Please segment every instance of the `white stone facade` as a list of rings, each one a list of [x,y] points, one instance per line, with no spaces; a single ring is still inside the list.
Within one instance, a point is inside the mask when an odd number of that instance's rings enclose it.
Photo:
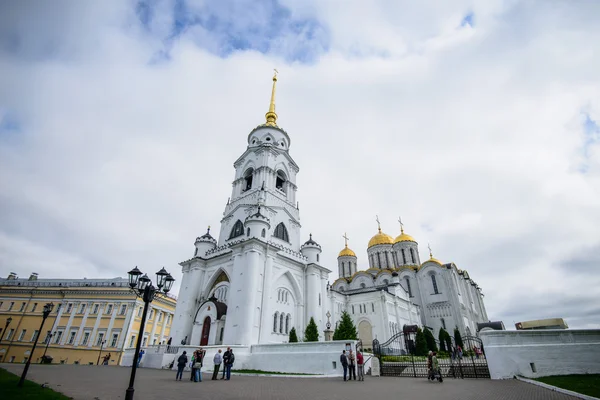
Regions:
[[[428,325],[436,331],[444,325],[449,332],[456,326],[464,333],[475,333],[477,322],[488,321],[480,290],[465,272],[459,271],[453,263],[443,265],[433,258],[421,264],[417,244],[410,236],[402,234],[396,242],[380,231],[369,243],[368,252],[370,269],[359,272],[355,253],[346,246],[338,258],[338,270],[341,278],[329,285],[330,270],[322,265],[320,245],[311,238],[301,245],[300,218],[296,198],[296,177],[300,169],[289,153],[291,141],[287,133],[277,125],[274,102],[275,85],[266,123],[252,130],[248,136],[246,150],[234,163],[235,173],[231,194],[224,211],[218,238],[212,238],[210,231],[196,239],[194,256],[181,263],[183,275],[172,332],[173,344],[210,345],[249,345],[287,342],[289,332],[294,326],[300,339],[311,317],[315,319],[323,341],[329,311],[333,329],[345,310],[354,320],[365,348],[369,348],[374,338],[384,341],[407,325]],[[432,279],[436,279],[436,290],[432,289]]]

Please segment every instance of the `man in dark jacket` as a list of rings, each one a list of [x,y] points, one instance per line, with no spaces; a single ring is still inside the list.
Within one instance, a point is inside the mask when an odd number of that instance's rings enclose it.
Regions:
[[[229,349],[229,355],[226,365],[225,363],[226,376],[226,380],[230,380],[231,370],[235,360],[235,356],[232,349]]]
[[[178,370],[176,376],[176,382],[177,380],[181,381],[184,368],[187,365],[188,359],[186,355],[186,351],[184,351],[182,355],[178,358],[177,365]]]
[[[221,380],[225,379],[226,373],[227,368],[226,367],[228,363],[230,354],[231,353],[231,349],[229,346],[225,352],[224,351],[223,358],[223,363],[224,365],[223,372]]]
[[[342,353],[340,356],[340,362],[343,368],[343,376],[345,382],[346,380],[348,368],[348,361],[345,350],[344,349]]]

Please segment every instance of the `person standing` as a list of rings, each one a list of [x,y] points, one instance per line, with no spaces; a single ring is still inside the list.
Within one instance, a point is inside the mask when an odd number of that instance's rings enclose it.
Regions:
[[[214,366],[212,380],[217,380],[217,378],[219,371],[220,366],[222,362],[222,360],[221,349],[219,349],[217,353],[215,355],[213,360],[214,364]]]
[[[182,377],[183,371],[188,361],[188,359],[186,355],[186,351],[185,350],[179,358],[178,357],[177,366],[178,370],[177,371],[176,378],[176,382],[177,380],[181,381]]]
[[[361,352],[357,350],[356,357],[357,364],[358,380],[360,381],[364,381],[364,358]]]
[[[233,365],[235,360],[235,356],[233,352],[233,349],[229,348],[229,356],[227,361],[225,365],[226,373],[226,380],[230,380],[231,373],[231,369]]]
[[[197,350],[192,353],[192,356],[190,364],[191,371],[190,380],[191,381],[195,380],[195,363],[197,354]]]
[[[201,349],[200,349],[198,350],[197,350],[194,364],[195,376],[195,382],[202,382],[202,375],[201,368],[202,368],[205,351]]]
[[[137,363],[137,367],[139,367],[143,356],[145,353],[144,349],[140,350],[138,359]]]
[[[355,355],[354,355],[352,350],[349,350],[348,359],[349,380],[353,380],[352,379],[356,380],[356,360]]]
[[[221,376],[221,380],[225,379],[226,372],[226,368],[231,350],[231,349],[229,346],[225,352],[224,351],[223,358],[223,365],[224,363],[222,378]]]
[[[172,342],[172,337],[170,337],[167,342],[167,353],[170,349],[170,346]]]
[[[344,349],[342,353],[340,356],[340,362],[343,368],[343,377],[344,381],[346,381],[348,368],[348,361],[345,350]]]

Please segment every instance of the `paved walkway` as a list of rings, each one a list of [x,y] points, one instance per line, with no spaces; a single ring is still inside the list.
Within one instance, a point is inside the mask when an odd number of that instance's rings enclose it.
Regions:
[[[496,400],[574,400],[573,397],[554,392],[537,386],[515,380],[496,381],[483,379],[446,379],[443,383],[429,382],[425,379],[378,377],[366,377],[365,382],[352,381],[344,382],[339,378],[300,378],[233,376],[230,381],[211,381],[207,373],[202,383],[189,382],[189,372],[184,375],[185,381],[175,381],[175,371],[138,368],[135,389],[135,398],[139,400],[208,399],[305,400],[309,399],[344,400],[352,399],[371,400],[377,398],[435,400],[452,399],[469,400],[473,399]],[[47,382],[52,388],[78,400],[112,400],[123,399],[128,384],[130,368],[107,366],[53,365],[31,365],[28,375],[28,379],[41,383]],[[0,364],[1,367],[19,375],[24,365],[14,364]]]

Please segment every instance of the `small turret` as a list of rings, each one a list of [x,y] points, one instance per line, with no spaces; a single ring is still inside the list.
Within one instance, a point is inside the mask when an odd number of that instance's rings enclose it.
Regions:
[[[246,235],[248,238],[252,237],[261,239],[266,241],[267,233],[270,228],[270,219],[261,213],[261,207],[259,204],[257,212],[249,216],[245,220],[244,226],[246,229]]]
[[[355,252],[351,250],[348,246],[348,238],[346,233],[342,236],[345,240],[345,247],[340,252],[338,256],[338,269],[340,277],[349,277],[356,273],[357,269],[357,258]]]
[[[320,262],[321,246],[317,242],[312,239],[312,232],[309,236],[309,240],[307,241],[301,246],[300,251],[305,257],[307,257],[309,262],[318,264]]]
[[[194,257],[204,257],[207,251],[212,249],[216,247],[217,242],[210,234],[210,226],[209,226],[206,233],[201,236],[196,238],[195,245],[195,252]]]

